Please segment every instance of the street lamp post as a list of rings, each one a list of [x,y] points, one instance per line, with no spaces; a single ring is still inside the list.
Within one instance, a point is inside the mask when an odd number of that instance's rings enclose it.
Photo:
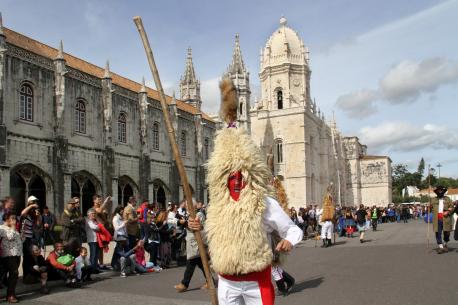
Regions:
[[[438,169],[438,179],[440,179],[440,171],[441,167],[442,167],[444,166],[440,163],[439,162],[436,166]]]

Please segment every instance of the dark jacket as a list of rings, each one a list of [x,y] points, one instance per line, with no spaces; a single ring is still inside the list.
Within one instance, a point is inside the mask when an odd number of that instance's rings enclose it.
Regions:
[[[68,210],[66,208],[62,214],[62,220],[61,222],[63,229],[62,228],[61,238],[63,241],[67,241],[71,238],[75,238],[81,241],[81,231],[82,231],[81,227],[83,222],[84,222],[84,218],[79,215],[80,214]]]

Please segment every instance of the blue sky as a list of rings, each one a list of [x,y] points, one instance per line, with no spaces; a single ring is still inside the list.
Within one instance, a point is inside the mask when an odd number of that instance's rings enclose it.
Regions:
[[[49,1],[0,0],[0,6],[5,26],[53,46],[63,39],[65,51],[102,67],[108,58],[112,70],[139,82],[143,76],[151,79],[145,56],[132,19],[136,14],[142,17],[152,45],[164,85],[169,95],[176,87],[183,71],[187,47],[192,47],[196,72],[202,83],[203,108],[212,113],[218,108],[218,79],[230,63],[235,33],[239,33],[243,56],[251,75],[252,99],[259,93],[259,52],[272,32],[277,28],[279,18],[284,15],[293,29],[297,30],[310,50],[312,77],[311,94],[329,119],[334,112],[339,127],[344,135],[357,135],[369,148],[369,153],[390,155],[394,163],[405,163],[414,168],[422,156],[433,167],[440,162],[442,175],[458,177],[458,125],[455,118],[458,110],[458,40],[454,37],[458,31],[458,0],[442,1],[419,0],[413,1],[376,0],[286,1],[237,0],[231,1],[180,1],[176,0],[162,1]]]

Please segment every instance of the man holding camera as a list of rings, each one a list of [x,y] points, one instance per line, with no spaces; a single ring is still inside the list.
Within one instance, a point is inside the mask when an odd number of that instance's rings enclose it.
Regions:
[[[21,237],[23,240],[23,250],[24,260],[30,259],[31,255],[31,248],[33,244],[38,245],[38,240],[36,234],[41,235],[40,232],[42,232],[42,223],[40,211],[39,212],[38,198],[34,196],[29,196],[27,202],[27,207],[22,211],[20,216],[21,232]],[[23,276],[27,275],[28,269],[27,271],[23,264]]]

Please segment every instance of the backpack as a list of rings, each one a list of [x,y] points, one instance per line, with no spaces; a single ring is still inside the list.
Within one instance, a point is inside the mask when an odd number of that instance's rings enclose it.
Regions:
[[[72,265],[74,261],[75,258],[70,254],[66,254],[66,255],[61,256],[57,258],[57,262],[58,262],[63,265],[68,266]]]

